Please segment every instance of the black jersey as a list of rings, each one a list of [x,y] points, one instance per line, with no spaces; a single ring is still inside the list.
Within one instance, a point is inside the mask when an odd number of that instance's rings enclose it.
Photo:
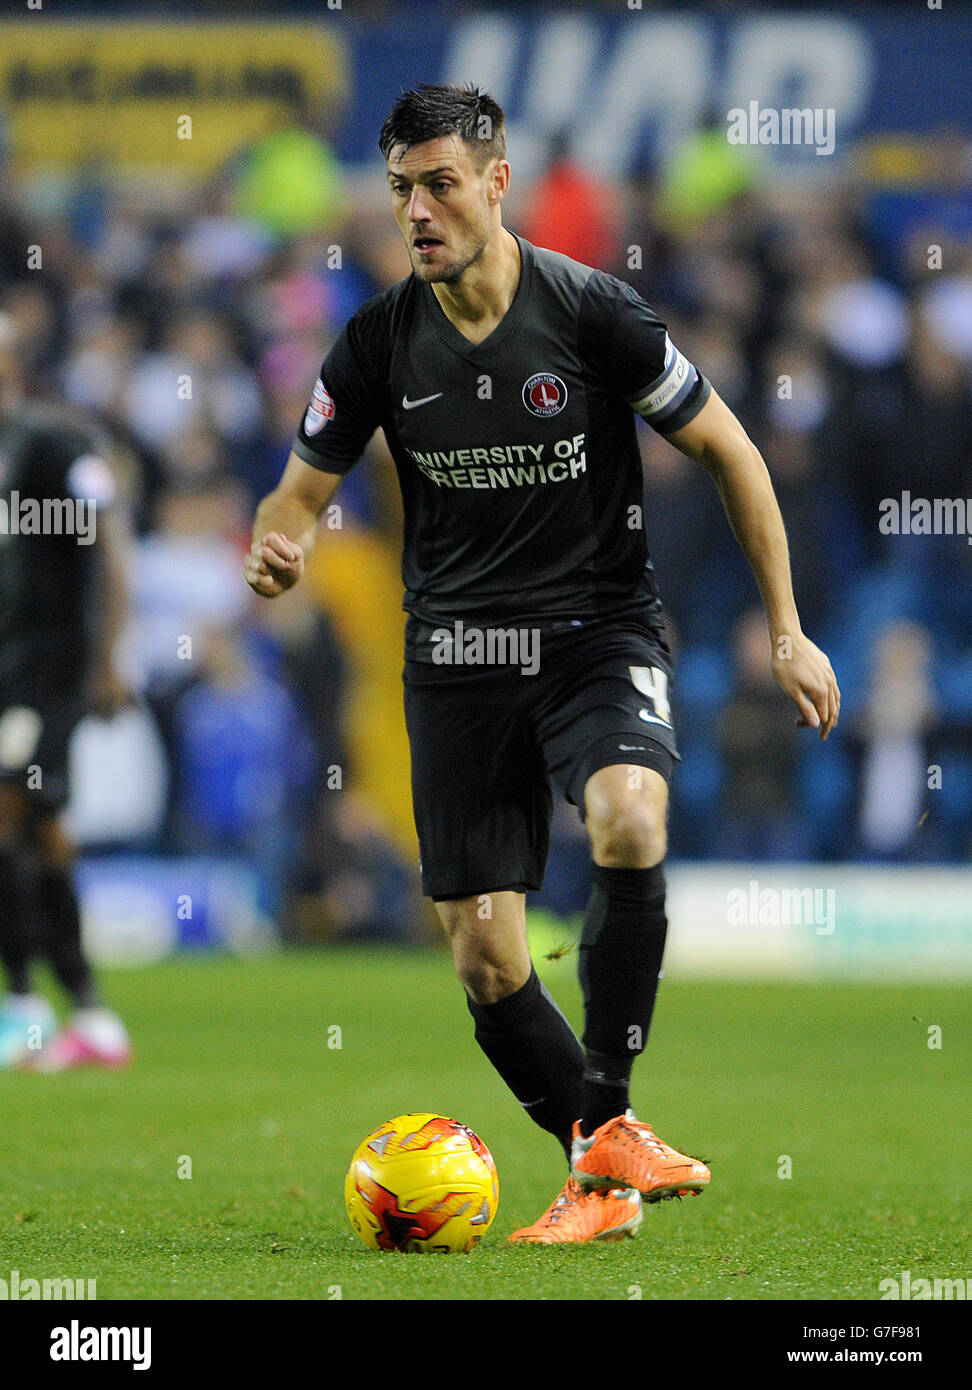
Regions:
[[[103,456],[103,443],[53,411],[34,408],[0,416],[0,691],[7,697],[71,689],[82,680],[88,653],[87,630],[90,606],[90,559],[96,539],[97,512],[112,501],[113,479]]]
[[[363,306],[346,325],[328,355],[292,448],[301,459],[328,472],[345,473],[354,465],[376,427],[383,427],[398,473],[404,503],[403,606],[412,615],[406,631],[406,653],[422,659],[431,630],[462,621],[465,627],[550,626],[632,614],[655,618],[660,605],[642,520],[643,478],[634,412],[664,434],[677,430],[697,415],[711,392],[708,382],[671,342],[664,323],[627,283],[518,238],[522,269],[514,300],[496,329],[480,344],[470,343],[446,317],[429,285],[411,275]]]

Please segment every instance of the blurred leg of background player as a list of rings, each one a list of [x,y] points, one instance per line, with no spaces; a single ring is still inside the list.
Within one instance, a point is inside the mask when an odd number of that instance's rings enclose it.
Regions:
[[[31,962],[36,952],[31,911],[32,900],[29,869],[24,851],[24,839],[29,812],[25,794],[11,784],[0,782],[0,937],[0,957],[6,977],[8,992],[0,1001],[0,1066],[11,1066],[30,1045],[38,1047],[48,1043],[56,1032],[57,1022],[53,1009],[46,999],[31,992]]]
[[[0,898],[4,906],[0,921],[0,955],[7,978],[8,993],[0,1002],[0,1066],[25,1065],[37,1070],[56,1071],[82,1065],[122,1066],[131,1059],[130,1039],[119,1017],[102,1005],[82,946],[80,914],[73,879],[75,849],[62,827],[56,810],[31,804],[30,792],[12,781],[0,781]],[[33,993],[32,966],[41,959],[47,963],[72,1004],[73,1012],[60,1032],[53,1009],[46,999]]]

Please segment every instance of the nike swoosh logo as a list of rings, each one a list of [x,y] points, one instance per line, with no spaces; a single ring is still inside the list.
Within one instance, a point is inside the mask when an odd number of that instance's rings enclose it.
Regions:
[[[639,711],[639,717],[646,722],[654,722],[662,725],[666,727],[671,727],[670,721],[661,718],[650,714],[647,710],[643,709]]]
[[[407,410],[413,409],[437,399],[444,394],[441,392],[413,401],[408,400],[407,395],[402,397],[402,407]]]

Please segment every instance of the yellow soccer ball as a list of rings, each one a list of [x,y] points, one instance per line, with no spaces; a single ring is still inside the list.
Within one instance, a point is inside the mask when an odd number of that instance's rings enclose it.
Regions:
[[[472,1129],[450,1118],[432,1112],[400,1115],[380,1125],[363,1140],[353,1155],[345,1182],[345,1202],[352,1226],[369,1248],[386,1251],[455,1253],[471,1251],[492,1224],[499,1201],[498,1173],[488,1148]]]

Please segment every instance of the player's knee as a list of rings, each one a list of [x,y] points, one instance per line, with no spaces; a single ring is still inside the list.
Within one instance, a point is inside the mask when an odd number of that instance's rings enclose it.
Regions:
[[[523,963],[515,951],[505,952],[494,943],[482,943],[474,937],[458,932],[451,936],[452,951],[455,973],[469,997],[477,1004],[491,1004],[512,994],[524,984]]]
[[[450,943],[455,971],[466,992],[475,1003],[486,1004],[493,1003],[513,993],[523,985],[529,973],[529,957],[519,933],[513,931],[485,932],[480,898],[445,900],[436,904],[436,910]]]
[[[621,798],[605,799],[588,808],[587,821],[593,856],[596,862],[607,867],[651,867],[664,860],[667,849],[666,827],[663,809],[650,801],[633,796]]]
[[[476,1004],[491,1004],[508,997],[522,987],[525,981],[513,966],[481,957],[468,957],[455,960],[456,974],[468,996]]]

